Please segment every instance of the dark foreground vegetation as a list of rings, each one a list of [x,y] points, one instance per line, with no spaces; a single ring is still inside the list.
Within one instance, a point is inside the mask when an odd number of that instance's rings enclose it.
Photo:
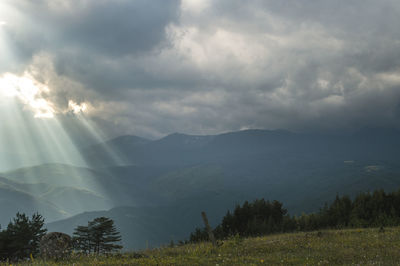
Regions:
[[[319,232],[302,232],[278,234],[273,234],[268,236],[247,238],[235,237],[220,241],[217,247],[208,242],[194,243],[171,247],[166,247],[150,250],[146,250],[139,253],[125,253],[110,255],[85,255],[73,253],[70,257],[63,260],[53,261],[55,260],[31,259],[16,265],[154,265],[397,265],[400,260],[400,227],[386,228],[383,233],[378,228],[333,230],[323,230]]]
[[[100,217],[88,222],[87,226],[77,226],[71,241],[71,249],[66,256],[55,258],[47,257],[40,253],[41,238],[45,235],[44,220],[41,215],[35,214],[30,218],[24,214],[18,214],[0,234],[0,261],[23,264],[40,265],[46,264],[71,265],[196,265],[268,264],[296,265],[301,264],[321,265],[344,264],[372,264],[395,265],[400,261],[400,228],[394,226],[400,226],[400,191],[388,193],[378,190],[372,193],[363,193],[352,199],[346,196],[338,196],[331,204],[327,204],[316,213],[290,216],[279,201],[256,200],[239,205],[232,212],[228,212],[213,232],[218,240],[216,246],[208,242],[208,235],[205,229],[198,229],[190,235],[190,240],[176,246],[171,242],[170,246],[136,253],[119,253],[121,236],[114,226],[113,220],[105,217]]]
[[[39,245],[41,238],[45,235],[47,230],[43,228],[44,220],[40,214],[34,214],[30,219],[26,214],[17,213],[15,218],[8,225],[6,229],[0,232],[0,260],[3,261],[7,260],[14,261],[35,256],[36,257],[39,253]]]
[[[41,215],[36,213],[30,219],[26,214],[17,213],[15,218],[10,222],[5,230],[0,231],[0,261],[15,262],[20,262],[28,259],[33,260],[38,257],[46,258],[63,259],[71,257],[72,253],[76,255],[92,255],[109,254],[113,252],[118,251],[123,247],[117,243],[121,240],[120,234],[117,230],[112,219],[105,217],[100,217],[88,222],[88,226],[79,226],[75,229],[73,238],[65,234],[61,233],[51,233],[46,235],[47,229],[44,228],[44,219]]]
[[[347,196],[337,197],[330,205],[327,204],[316,213],[307,214],[303,214],[299,216],[291,216],[287,214],[287,210],[283,208],[282,203],[276,201],[270,202],[263,199],[254,201],[250,203],[246,201],[243,205],[237,205],[233,212],[228,211],[223,218],[221,223],[212,231],[217,239],[224,239],[237,234],[241,237],[254,236],[260,236],[275,233],[301,231],[308,231],[324,229],[359,228],[393,226],[400,226],[400,190],[386,194],[383,190],[377,190],[372,193],[361,193],[352,200]],[[208,234],[205,229],[197,228],[190,236],[190,242],[196,242],[208,240]]]

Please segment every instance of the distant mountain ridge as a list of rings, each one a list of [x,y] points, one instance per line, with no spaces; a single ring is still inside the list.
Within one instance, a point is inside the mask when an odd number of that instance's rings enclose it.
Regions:
[[[89,164],[93,167],[108,165],[114,160],[104,155],[107,151],[99,152],[100,147],[108,147],[121,157],[124,165],[188,165],[203,162],[212,162],[216,160],[223,160],[228,161],[235,157],[239,157],[243,155],[270,154],[277,153],[283,156],[286,153],[290,155],[307,153],[325,157],[339,158],[344,160],[348,157],[369,158],[373,159],[381,157],[392,158],[400,153],[395,147],[400,144],[400,134],[398,130],[378,129],[364,129],[351,135],[334,135],[294,133],[286,130],[265,130],[254,129],[221,134],[200,136],[175,133],[160,139],[151,141],[134,136],[127,136],[119,137],[93,147],[86,148],[83,152],[88,160]]]

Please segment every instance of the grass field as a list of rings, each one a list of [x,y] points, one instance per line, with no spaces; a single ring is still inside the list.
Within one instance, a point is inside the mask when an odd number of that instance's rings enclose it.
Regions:
[[[127,253],[109,256],[71,258],[70,260],[56,262],[36,260],[17,265],[400,265],[400,227],[387,228],[382,232],[378,229],[363,229],[331,230],[316,232],[283,234],[279,234],[262,237],[243,239],[236,237],[219,243],[217,248],[208,243],[192,244],[174,247],[167,247],[145,251],[138,253]]]

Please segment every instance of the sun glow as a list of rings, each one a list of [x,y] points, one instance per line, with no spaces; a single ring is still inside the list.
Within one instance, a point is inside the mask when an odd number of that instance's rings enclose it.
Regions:
[[[4,97],[13,97],[18,99],[30,109],[34,112],[34,116],[37,118],[54,118],[55,110],[51,102],[42,97],[42,94],[49,92],[49,88],[44,84],[37,82],[29,73],[25,73],[21,76],[17,76],[10,73],[6,73],[0,77],[0,95]]]
[[[68,103],[68,111],[72,111],[75,114],[83,113],[87,110],[88,106],[88,104],[87,103],[83,103],[79,104],[71,100]]]

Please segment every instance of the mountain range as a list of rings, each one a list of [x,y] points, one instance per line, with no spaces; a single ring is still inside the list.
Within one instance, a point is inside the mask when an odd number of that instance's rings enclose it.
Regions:
[[[334,198],[337,193],[353,196],[360,192],[382,188],[389,191],[400,187],[400,132],[393,129],[363,129],[353,134],[341,135],[313,134],[303,134],[280,130],[247,130],[208,136],[198,136],[175,133],[157,140],[150,140],[134,136],[123,136],[104,142],[81,148],[80,153],[87,163],[86,167],[54,163],[49,163],[15,169],[0,174],[0,222],[3,228],[18,211],[30,214],[37,211],[45,216],[49,230],[72,233],[73,228],[99,216],[106,216],[114,219],[122,235],[125,249],[140,249],[149,244],[155,246],[184,239],[197,226],[201,226],[201,211],[206,211],[212,225],[216,225],[227,210],[244,201],[259,198],[282,201],[291,214],[315,211]]]

